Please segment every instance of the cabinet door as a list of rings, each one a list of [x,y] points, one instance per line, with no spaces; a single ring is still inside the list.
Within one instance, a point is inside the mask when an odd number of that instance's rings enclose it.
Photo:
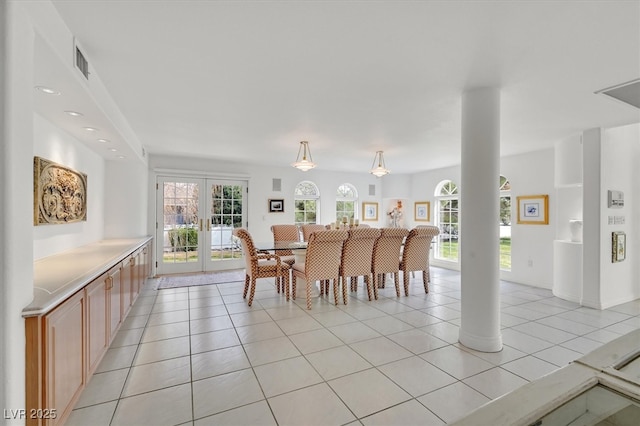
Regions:
[[[109,311],[108,307],[107,288],[110,284],[111,278],[107,273],[100,277],[88,285],[85,289],[86,295],[87,317],[87,339],[88,377],[92,374],[108,347],[110,339],[108,315]]]
[[[145,264],[144,273],[144,280],[152,276],[152,269],[151,248],[152,246],[150,242],[145,245],[143,252],[144,254],[144,266]]]
[[[134,262],[132,266],[133,270],[132,271],[132,299],[131,303],[135,302],[139,293],[141,285],[141,277],[142,273],[141,269],[142,265],[142,251],[138,250],[133,256]]]
[[[109,273],[109,279],[107,282],[107,291],[109,302],[109,342],[113,339],[123,319],[122,312],[122,298],[121,275],[121,267],[119,266]]]
[[[85,385],[86,375],[84,349],[85,331],[83,326],[85,305],[84,292],[80,291],[45,317],[45,372],[44,407],[50,409],[56,409],[58,418],[51,422],[55,424],[67,418]]]
[[[121,275],[122,306],[122,310],[121,310],[123,318],[127,315],[131,306],[132,302],[132,291],[133,273],[133,269],[132,265],[134,261],[132,257],[128,257],[122,264]]]

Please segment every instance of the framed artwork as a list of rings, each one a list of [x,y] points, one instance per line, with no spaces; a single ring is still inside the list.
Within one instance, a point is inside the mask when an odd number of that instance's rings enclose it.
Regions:
[[[61,224],[78,222],[87,220],[87,175],[83,173],[42,158],[35,156],[33,168],[34,172],[34,225]]]
[[[547,225],[549,222],[549,216],[548,195],[533,195],[529,196],[517,196],[517,224],[530,224]]]
[[[612,232],[612,263],[622,262],[626,256],[626,234],[623,232]]]
[[[362,221],[378,221],[378,202],[362,202]]]
[[[269,212],[273,212],[280,213],[284,212],[284,199],[269,199]]]
[[[426,201],[421,202],[415,202],[414,207],[414,215],[415,221],[426,221],[426,222],[430,221],[430,202]]]

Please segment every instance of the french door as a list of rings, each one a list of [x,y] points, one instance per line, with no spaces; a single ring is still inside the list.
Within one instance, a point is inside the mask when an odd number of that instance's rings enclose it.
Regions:
[[[158,176],[156,190],[157,207],[156,212],[156,235],[158,259],[158,274],[165,274],[223,270],[240,268],[244,266],[241,246],[232,233],[234,228],[246,227],[246,209],[247,181]]]

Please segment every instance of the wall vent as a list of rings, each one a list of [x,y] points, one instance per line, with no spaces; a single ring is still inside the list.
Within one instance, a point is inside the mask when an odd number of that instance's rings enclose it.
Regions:
[[[281,179],[279,178],[273,178],[272,181],[272,191],[276,192],[280,192],[281,190]]]
[[[369,186],[369,196],[375,196],[375,185],[371,184]]]
[[[640,109],[640,79],[637,79],[624,83],[615,86],[600,90],[594,93],[604,95]]]
[[[76,66],[84,76],[88,81],[89,75],[89,67],[88,62],[78,46],[75,46],[75,64]]]

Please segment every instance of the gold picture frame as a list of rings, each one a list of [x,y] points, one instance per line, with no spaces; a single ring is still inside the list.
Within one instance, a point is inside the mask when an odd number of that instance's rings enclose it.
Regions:
[[[422,201],[420,202],[414,202],[414,220],[419,221],[430,222],[430,202],[426,201]]]
[[[612,232],[612,263],[615,263],[624,261],[626,257],[626,236],[625,232],[618,231],[616,232]]]
[[[59,224],[73,223],[87,220],[87,175],[83,173],[34,155],[34,225]]]
[[[378,221],[378,202],[362,202],[362,221]]]
[[[529,196],[517,196],[517,224],[524,224],[547,225],[549,222],[549,195],[531,195]]]

